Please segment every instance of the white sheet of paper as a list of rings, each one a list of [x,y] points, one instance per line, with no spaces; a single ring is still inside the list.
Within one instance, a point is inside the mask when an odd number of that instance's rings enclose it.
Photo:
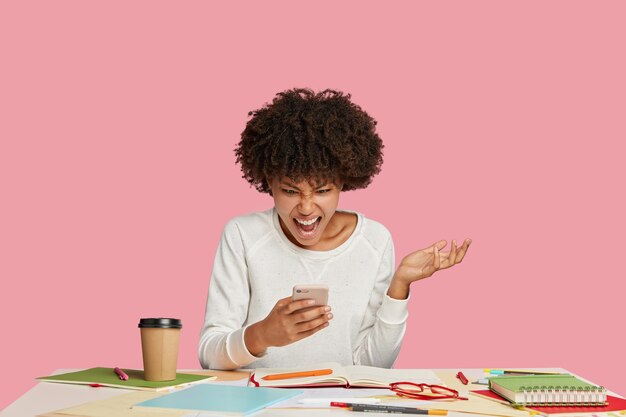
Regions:
[[[389,390],[383,389],[357,389],[335,388],[307,388],[303,394],[270,406],[269,408],[330,408],[330,402],[301,404],[297,401],[304,399],[333,399],[358,398],[362,398],[375,397],[383,395],[396,395]]]

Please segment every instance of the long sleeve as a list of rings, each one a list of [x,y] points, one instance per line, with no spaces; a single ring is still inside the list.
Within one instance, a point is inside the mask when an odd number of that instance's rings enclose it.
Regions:
[[[382,256],[378,270],[376,280],[363,321],[359,330],[358,342],[353,352],[353,364],[391,368],[398,355],[406,328],[406,323],[408,316],[408,300],[398,300],[390,298],[386,293],[395,270],[395,264],[393,244],[390,236]]]
[[[232,221],[226,225],[216,254],[211,277],[207,301],[204,325],[201,332],[199,346],[199,359],[203,368],[220,369],[235,369],[249,364],[258,358],[249,353],[245,345],[243,336],[245,331],[244,323],[247,317],[250,294],[250,288],[242,238],[237,224]]]
[[[397,356],[405,330],[408,309],[406,300],[394,300],[385,295],[394,272],[394,252],[390,233],[384,226],[359,214],[356,228],[348,240],[336,248],[328,251],[314,251],[296,246],[282,232],[278,216],[274,208],[266,211],[236,217],[226,225],[219,244],[212,271],[204,323],[199,340],[199,359],[203,368],[220,369],[234,369],[242,367],[288,367],[325,362],[335,362],[345,365],[359,364],[391,368]],[[329,302],[334,316],[329,325],[311,336],[281,347],[270,347],[262,355],[254,356],[245,347],[244,336],[247,326],[265,319],[279,299],[290,295],[295,284],[325,284],[330,287]]]

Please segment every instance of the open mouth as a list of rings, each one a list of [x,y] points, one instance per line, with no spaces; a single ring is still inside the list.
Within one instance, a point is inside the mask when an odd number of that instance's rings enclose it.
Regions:
[[[314,235],[321,221],[321,216],[316,218],[306,220],[300,219],[293,219],[299,232],[301,236],[306,237],[310,237]]]

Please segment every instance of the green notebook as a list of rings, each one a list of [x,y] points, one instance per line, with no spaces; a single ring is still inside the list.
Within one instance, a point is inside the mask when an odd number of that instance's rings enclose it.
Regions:
[[[489,389],[516,405],[582,406],[587,405],[594,406],[607,404],[607,393],[604,388],[590,383],[585,382],[570,374],[560,375],[505,375],[489,378]]]
[[[176,380],[158,382],[148,381],[144,380],[144,374],[143,370],[122,369],[129,377],[128,381],[120,380],[118,376],[112,368],[97,367],[80,371],[50,376],[38,377],[39,381],[79,384],[97,384],[105,386],[141,390],[156,391],[160,391],[189,384],[200,381],[215,380],[217,376],[176,373]]]

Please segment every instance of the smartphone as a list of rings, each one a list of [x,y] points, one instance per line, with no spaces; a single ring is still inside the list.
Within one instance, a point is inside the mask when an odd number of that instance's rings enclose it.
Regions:
[[[293,292],[292,297],[294,301],[305,299],[311,299],[315,300],[315,305],[328,305],[328,297],[329,287],[324,284],[300,284],[293,287]]]

